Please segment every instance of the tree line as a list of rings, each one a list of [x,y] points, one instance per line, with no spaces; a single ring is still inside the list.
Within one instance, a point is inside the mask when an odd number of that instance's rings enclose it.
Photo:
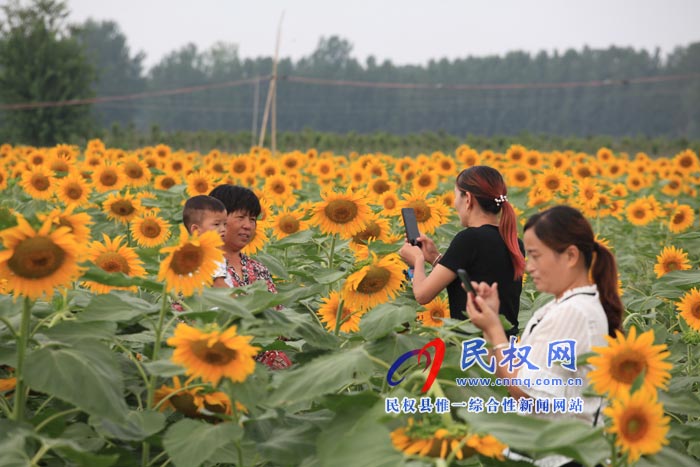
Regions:
[[[700,42],[680,47],[663,57],[660,52],[616,47],[536,53],[512,52],[499,56],[432,60],[424,65],[398,65],[370,57],[362,62],[352,56],[352,44],[341,37],[322,38],[313,52],[298,61],[283,57],[278,63],[277,129],[287,133],[309,131],[364,135],[380,132],[395,136],[416,133],[443,134],[457,137],[532,134],[542,134],[589,139],[595,136],[684,139],[700,139]],[[212,84],[212,89],[88,105],[17,110],[8,108],[0,113],[0,136],[4,140],[32,144],[76,141],[99,134],[111,135],[134,131],[147,138],[154,128],[166,134],[194,132],[237,133],[259,131],[269,81],[217,88],[220,83],[268,76],[272,68],[272,57],[241,58],[234,44],[219,43],[203,51],[191,43],[166,55],[152,68],[145,70],[143,53],[133,53],[117,22],[89,20],[81,24],[67,25],[68,10],[61,0],[34,0],[26,7],[15,1],[1,8],[4,16],[0,25],[0,101],[4,104],[55,101],[153,92]],[[364,87],[312,84],[291,80],[295,77],[426,86]],[[686,78],[669,81],[637,82],[637,78],[678,76]],[[496,89],[458,89],[454,86],[487,84],[504,85]],[[600,81],[600,86],[560,86],[564,83]]]

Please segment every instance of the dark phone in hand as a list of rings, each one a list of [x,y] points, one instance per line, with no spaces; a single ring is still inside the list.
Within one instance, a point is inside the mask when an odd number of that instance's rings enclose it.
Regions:
[[[465,269],[458,269],[457,271],[457,275],[458,275],[467,292],[470,292],[476,295],[476,294],[471,284],[471,281]]]
[[[412,245],[420,247],[422,245],[416,240],[420,235],[418,228],[415,212],[413,208],[402,208],[402,215],[405,228],[406,235],[408,242]]]

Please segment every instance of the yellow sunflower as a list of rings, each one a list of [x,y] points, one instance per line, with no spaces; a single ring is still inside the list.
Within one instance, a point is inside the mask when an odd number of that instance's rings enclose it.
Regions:
[[[195,233],[191,237],[184,226],[180,224],[180,234],[179,243],[174,246],[162,248],[160,252],[169,255],[161,262],[157,280],[166,282],[169,291],[189,296],[193,294],[195,290],[211,284],[213,274],[217,267],[217,262],[223,261],[223,253],[221,249],[223,243],[218,233],[214,231],[207,231],[200,236]]]
[[[91,232],[90,228],[93,223],[90,215],[84,212],[77,213],[73,213],[76,207],[75,205],[69,205],[66,209],[58,208],[47,214],[38,214],[39,220],[43,222],[48,218],[57,227],[68,227],[70,232],[75,238],[77,245],[83,245],[91,239]]]
[[[154,189],[166,191],[172,187],[176,185],[180,184],[181,180],[177,174],[163,174],[157,176],[154,181]]]
[[[450,317],[449,305],[446,300],[441,297],[437,297],[423,307],[426,310],[418,314],[418,319],[426,326],[439,327],[444,325],[443,319]]]
[[[655,219],[654,213],[646,199],[640,198],[627,205],[625,210],[626,216],[629,222],[636,226],[643,226],[648,224]]]
[[[66,176],[57,182],[55,193],[60,201],[67,205],[73,205],[80,206],[88,203],[90,192],[90,188],[87,183],[79,173],[75,172]]]
[[[156,404],[160,404],[158,410],[163,411],[170,409],[177,411],[190,418],[194,418],[203,419],[210,422],[215,422],[220,419],[217,415],[232,415],[232,406],[230,398],[225,393],[218,391],[205,391],[201,386],[187,389],[185,389],[192,379],[186,380],[184,388],[178,377],[173,377],[173,385],[169,386],[163,385],[156,391],[154,400]],[[236,401],[236,410],[239,412],[247,412],[246,407]]]
[[[537,176],[536,179],[537,186],[543,190],[547,190],[554,195],[558,194],[561,195],[569,195],[573,193],[573,184],[571,178],[560,171],[555,169],[545,169],[543,173]]]
[[[371,241],[377,240],[386,243],[391,243],[400,239],[400,237],[395,238],[395,237],[391,235],[391,228],[388,220],[378,215],[373,213],[368,219],[366,227],[352,237],[350,245],[355,244],[367,245]]]
[[[676,307],[688,325],[696,331],[700,332],[700,290],[697,288],[693,288],[681,297],[680,302],[676,304]]]
[[[369,194],[374,202],[375,201],[378,200],[381,195],[387,192],[392,192],[396,191],[397,187],[395,182],[391,181],[387,178],[378,178],[371,180],[368,184],[368,188]]]
[[[293,187],[290,181],[289,175],[274,175],[266,179],[263,190],[267,197],[274,205],[281,206],[290,206],[296,203],[296,198],[293,192]]]
[[[121,171],[116,166],[109,162],[106,163],[95,168],[92,175],[92,182],[96,191],[101,193],[112,190],[120,190],[125,184],[125,177]]]
[[[584,178],[579,180],[578,185],[578,201],[581,205],[583,207],[587,209],[593,210],[597,208],[600,200],[600,189],[598,184],[592,178]]]
[[[464,168],[471,167],[477,165],[481,165],[481,158],[478,152],[467,145],[462,145],[457,148],[456,153],[457,158]]]
[[[527,150],[524,146],[520,145],[511,145],[506,152],[505,156],[510,165],[514,167],[515,166],[520,165],[523,161],[527,152]]]
[[[275,216],[274,216],[272,225],[275,236],[279,239],[285,238],[287,236],[300,231],[309,230],[308,222],[304,221],[305,211],[301,209],[291,210],[285,208]]]
[[[686,149],[686,150],[678,154],[674,157],[673,162],[674,167],[680,171],[685,174],[689,174],[700,170],[700,162],[696,153],[690,149]]]
[[[235,382],[244,382],[255,369],[255,362],[254,358],[260,348],[250,345],[253,336],[237,335],[237,326],[232,326],[224,331],[216,329],[207,332],[191,327],[184,323],[178,323],[173,336],[167,340],[168,345],[175,347],[172,357],[172,361],[185,367],[187,375],[199,378],[216,386],[222,378],[226,377]]]
[[[318,226],[323,233],[328,234],[340,234],[342,237],[347,238],[358,233],[365,228],[372,211],[367,203],[365,194],[362,192],[354,192],[349,190],[345,193],[336,193],[332,191],[327,191],[322,194],[323,201],[316,203],[313,208],[313,214],[310,222]]]
[[[672,197],[676,197],[680,195],[684,187],[683,178],[677,175],[671,175],[666,178],[666,182],[661,191],[665,194]]]
[[[334,332],[337,324],[337,316],[339,307],[342,306],[340,331],[349,333],[359,331],[359,323],[366,310],[359,309],[351,307],[347,302],[340,303],[341,297],[338,292],[334,291],[327,297],[322,299],[322,304],[317,312],[328,331]]]
[[[432,234],[436,228],[445,223],[449,215],[449,209],[437,198],[430,198],[426,192],[411,192],[413,193],[401,195],[403,199],[399,207],[402,208],[413,208],[415,212],[419,230],[421,233]]]
[[[653,345],[654,339],[654,331],[650,330],[636,337],[636,328],[632,326],[627,337],[618,331],[616,337],[605,336],[608,343],[608,347],[595,347],[591,349],[598,354],[587,360],[594,368],[587,374],[595,391],[601,394],[608,393],[610,398],[616,398],[629,392],[632,385],[639,376],[643,375],[642,389],[649,391],[654,391],[658,388],[666,388],[670,377],[671,363],[664,361],[670,354],[665,344],[659,345]]]
[[[691,268],[691,266],[686,252],[673,246],[665,247],[660,254],[656,256],[657,262],[654,267],[654,271],[659,278],[668,273],[675,270],[687,270]]]
[[[202,170],[201,170],[190,173],[185,179],[187,186],[186,192],[191,197],[199,195],[208,195],[216,185],[216,181],[214,177],[208,173]]]
[[[121,236],[117,236],[113,240],[103,233],[103,242],[95,241],[90,244],[87,249],[87,254],[90,261],[103,270],[109,273],[122,273],[130,277],[142,277],[147,273],[143,267],[143,263],[133,249],[122,243],[125,237]],[[129,290],[136,291],[137,287],[119,287],[106,285],[91,281],[87,281],[83,283],[93,292],[99,294],[104,294],[108,293],[112,290]]]
[[[170,237],[171,233],[169,224],[164,220],[159,217],[157,212],[153,211],[145,211],[143,214],[133,219],[130,225],[130,230],[134,239],[140,247],[149,248],[159,246],[166,242]]]
[[[150,182],[152,175],[150,170],[145,162],[141,160],[136,156],[131,156],[120,162],[120,167],[126,182],[129,186],[138,187],[146,185]]]
[[[116,193],[111,193],[103,203],[103,209],[108,218],[124,223],[127,223],[137,216],[141,212],[142,208],[140,201],[131,194],[127,193],[123,195]]]
[[[403,452],[407,455],[416,455],[426,457],[445,459],[454,453],[454,457],[460,460],[470,457],[477,452],[485,456],[504,460],[503,451],[508,447],[491,435],[481,436],[477,434],[469,434],[464,426],[454,426],[449,429],[429,427],[422,423],[409,418],[408,426],[399,428],[390,433],[392,443],[396,449]]]
[[[53,222],[47,218],[37,232],[22,216],[17,215],[18,226],[0,231],[5,250],[0,251],[0,277],[8,280],[7,286],[13,293],[34,299],[44,295],[51,296],[56,288],[68,286],[72,281],[78,278],[82,271],[78,264],[82,258],[80,247],[67,227],[60,227],[52,232]]]
[[[635,463],[643,455],[650,455],[658,452],[669,442],[666,438],[669,428],[670,419],[664,415],[663,405],[656,401],[656,394],[641,390],[631,395],[625,392],[620,395],[618,399],[612,400],[611,406],[605,408],[603,413],[612,419],[612,425],[606,430],[616,435],[615,443],[628,458],[628,462]]]
[[[514,187],[526,188],[531,186],[533,182],[533,177],[530,171],[524,168],[516,167],[505,171],[505,175],[508,185]]]
[[[424,170],[419,173],[412,181],[412,185],[413,191],[420,192],[433,192],[437,187],[439,182],[437,173],[433,171],[427,170],[429,171]]]
[[[372,264],[363,267],[349,276],[344,284],[343,297],[353,309],[368,309],[394,298],[403,285],[404,278],[403,271],[403,262],[397,254],[390,254],[378,260],[374,259]]]
[[[694,221],[694,210],[688,205],[677,205],[674,210],[670,212],[669,226],[669,230],[674,233],[679,233],[684,231],[691,227]]]
[[[253,255],[259,251],[269,242],[269,238],[267,234],[264,229],[257,225],[255,230],[252,234],[251,238],[248,244],[241,250],[244,254],[249,255]]]
[[[20,185],[24,190],[28,194],[33,198],[46,200],[52,197],[56,185],[55,172],[44,166],[35,166],[30,169],[23,172],[21,178]]]
[[[382,211],[385,215],[390,216],[398,215],[400,208],[400,200],[398,196],[395,192],[386,192],[379,196],[376,204],[382,207]]]
[[[8,392],[14,390],[16,386],[16,377],[11,377],[9,378],[0,378],[0,393]]]

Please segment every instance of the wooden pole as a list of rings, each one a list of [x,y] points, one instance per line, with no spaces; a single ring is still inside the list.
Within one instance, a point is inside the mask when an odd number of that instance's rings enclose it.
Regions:
[[[260,79],[257,79],[254,86],[253,105],[252,130],[251,147],[255,145],[257,133],[257,128],[259,100]]]
[[[278,27],[277,40],[275,53],[273,63],[272,74],[268,91],[261,129],[259,141],[259,147],[263,146],[267,123],[272,105],[276,92],[277,70],[277,66],[279,50],[281,31],[282,22],[284,15],[283,11]],[[276,105],[273,115],[271,126],[272,153],[275,154],[276,146]]]

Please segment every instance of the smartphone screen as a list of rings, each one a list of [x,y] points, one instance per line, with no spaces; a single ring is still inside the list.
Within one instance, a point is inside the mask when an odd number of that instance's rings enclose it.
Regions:
[[[457,273],[462,283],[468,292],[474,293],[475,295],[475,292],[471,284],[471,281],[465,269],[459,269],[458,268]]]
[[[420,235],[418,228],[415,212],[413,208],[402,208],[402,215],[405,228],[406,236],[410,244],[417,246],[421,246],[417,239]]]

